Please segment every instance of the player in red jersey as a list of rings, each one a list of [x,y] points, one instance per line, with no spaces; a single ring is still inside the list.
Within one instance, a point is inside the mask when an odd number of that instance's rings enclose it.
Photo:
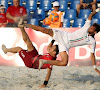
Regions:
[[[38,69],[39,63],[39,59],[54,60],[56,59],[56,56],[58,53],[59,52],[58,47],[57,45],[53,45],[54,41],[53,39],[49,45],[48,45],[47,49],[49,53],[47,53],[43,55],[39,55],[37,51],[33,45],[24,29],[24,27],[19,28],[21,29],[23,39],[27,46],[27,50],[24,50],[20,47],[8,48],[7,49],[5,45],[2,45],[2,49],[6,55],[7,52],[18,53],[19,53],[19,55],[22,59],[26,66],[30,68]],[[43,85],[40,87],[46,87],[47,84],[51,74],[52,68],[53,67],[49,64],[44,64],[46,65],[42,66],[42,69],[44,69],[48,68],[47,71],[48,72]]]
[[[8,7],[7,12],[7,16],[6,14],[8,21],[8,22],[7,26],[10,27],[17,27],[17,23],[18,23],[20,18],[26,16],[27,14],[26,8],[22,6],[20,6],[20,0],[13,0],[13,6]]]
[[[5,8],[7,8],[3,5],[0,5],[0,27],[6,27],[6,25],[8,22],[6,17]]]

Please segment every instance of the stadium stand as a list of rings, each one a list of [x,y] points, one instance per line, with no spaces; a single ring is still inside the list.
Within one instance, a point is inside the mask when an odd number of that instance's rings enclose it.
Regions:
[[[37,1],[35,0],[27,0],[26,3],[26,9],[32,8],[33,11],[37,9]]]
[[[64,19],[63,26],[64,27],[70,27],[70,20],[68,19]]]
[[[8,0],[0,0],[0,4],[4,5],[6,8],[7,10],[8,6]]]
[[[81,2],[78,0],[71,0],[70,9],[77,9],[77,5]]]
[[[36,19],[41,20],[45,19],[45,13],[44,9],[39,9],[35,10],[33,14],[33,18],[38,18]]]
[[[74,9],[67,9],[65,12],[64,18],[66,18],[72,20],[76,18],[76,10]]]
[[[93,18],[100,18],[100,12],[99,12],[95,14]]]
[[[91,12],[91,10],[89,9],[81,9],[79,14],[78,18],[87,19],[89,15]]]
[[[59,10],[62,11],[63,11],[67,10],[68,6],[67,4],[67,0],[59,0],[60,6]]]
[[[81,19],[77,18],[74,20],[73,26],[71,27],[80,27],[84,26],[85,22],[85,19]]]
[[[47,11],[51,10],[52,6],[51,4],[51,0],[40,0],[40,3],[39,8],[41,9],[45,9],[43,10]]]
[[[100,25],[100,18],[96,19],[98,18],[93,18],[91,22],[91,25],[93,25],[93,23],[96,23]]]
[[[39,25],[38,20],[37,18],[30,18],[32,19],[28,20],[28,24],[37,25]]]

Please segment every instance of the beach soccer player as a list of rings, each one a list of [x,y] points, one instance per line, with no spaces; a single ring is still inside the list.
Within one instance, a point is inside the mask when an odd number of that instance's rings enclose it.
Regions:
[[[8,48],[7,49],[5,45],[2,45],[2,50],[3,50],[5,54],[9,52],[14,53],[19,53],[19,55],[22,59],[25,65],[26,66],[30,68],[38,69],[39,63],[39,59],[54,60],[56,59],[56,56],[58,53],[59,52],[58,47],[57,45],[53,45],[53,44],[55,40],[52,40],[48,46],[47,49],[48,51],[49,52],[43,55],[39,55],[38,52],[33,45],[26,32],[25,31],[24,27],[19,28],[21,29],[23,39],[27,46],[27,50],[24,50],[20,47]],[[42,66],[42,69],[46,69],[47,67],[47,74],[43,85],[39,87],[43,88],[41,87],[46,87],[46,86],[48,83],[48,81],[50,77],[52,69],[52,65],[48,64],[46,64]]]
[[[91,60],[93,64],[94,69],[100,76],[100,71],[98,70],[96,66],[95,55],[95,50],[96,42],[94,36],[94,35],[100,31],[100,25],[99,25],[96,23],[94,23],[91,27],[91,22],[92,18],[96,13],[100,11],[100,8],[97,9],[89,15],[89,16],[84,26],[78,30],[77,30],[74,32],[70,33],[65,31],[61,31],[53,29],[50,29],[49,27],[49,29],[35,25],[27,24],[25,24],[23,25],[33,29],[37,31],[41,31],[41,32],[49,35],[60,44],[58,44],[59,48],[59,52],[61,57],[61,60],[42,60],[44,59],[39,60],[39,70],[43,64],[50,64],[60,66],[66,66],[68,63],[68,52],[71,47],[73,47],[85,45],[90,45],[91,47]]]

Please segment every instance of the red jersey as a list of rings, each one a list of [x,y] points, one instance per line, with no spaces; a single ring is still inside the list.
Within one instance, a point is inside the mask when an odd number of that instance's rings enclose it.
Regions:
[[[27,14],[26,8],[22,6],[16,7],[14,6],[10,6],[9,8],[8,6],[7,13],[11,13],[9,14],[14,17],[19,17],[23,16]],[[9,24],[10,23],[14,23],[15,22],[11,19],[8,19]]]
[[[33,64],[33,68],[38,69],[39,65],[39,59],[51,60],[55,60],[57,58],[52,56],[48,53],[47,53],[43,55],[38,55],[34,57],[32,62]],[[52,66],[49,64],[44,64],[41,68],[41,69],[45,69],[48,68],[52,69]]]
[[[0,23],[5,23],[7,22],[6,13],[2,14],[0,12]],[[4,25],[0,25],[0,27],[3,26],[7,26],[5,24]]]
[[[22,59],[25,65],[26,66],[30,68],[38,69],[39,63],[39,59],[51,60],[55,60],[57,58],[52,56],[48,53],[47,53],[43,55],[39,55],[36,49],[35,49],[31,51],[23,50],[22,49],[19,53],[19,55]],[[44,69],[48,68],[52,69],[51,65],[49,64],[44,64],[42,67],[42,69]]]

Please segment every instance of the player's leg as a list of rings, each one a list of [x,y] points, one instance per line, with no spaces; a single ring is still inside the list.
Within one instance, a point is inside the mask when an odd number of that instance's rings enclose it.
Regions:
[[[39,70],[41,68],[43,64],[49,64],[59,66],[66,66],[68,63],[68,55],[66,51],[64,51],[60,53],[61,58],[61,62],[60,60],[44,60],[40,59],[39,62]]]
[[[77,14],[79,14],[81,6],[81,4],[78,4],[77,7]]]
[[[24,25],[37,31],[41,31],[41,32],[49,35],[53,37],[53,30],[51,29],[49,29],[35,25],[28,24],[24,24]]]
[[[17,53],[21,51],[23,49],[20,47],[8,48],[7,49],[5,45],[2,45],[2,49],[5,54],[8,52],[15,53]]]
[[[92,6],[92,10],[95,11],[96,9],[96,5],[94,3]]]
[[[29,37],[26,32],[24,28],[25,27],[20,27],[22,34],[23,39],[27,46],[27,50],[30,51],[34,50],[35,48],[32,43],[30,39],[29,38]]]

